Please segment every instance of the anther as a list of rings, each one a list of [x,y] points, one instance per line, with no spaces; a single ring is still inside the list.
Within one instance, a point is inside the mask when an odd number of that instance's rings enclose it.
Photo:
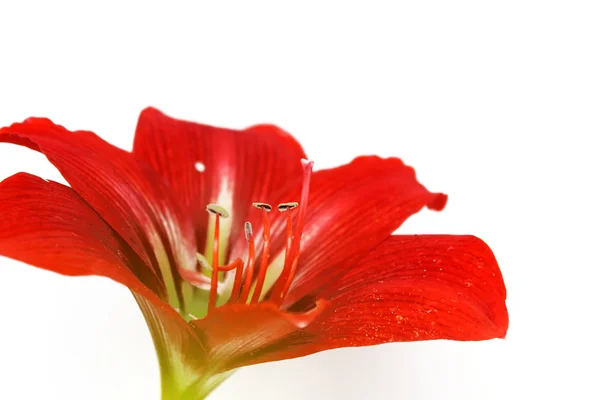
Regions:
[[[272,210],[272,206],[270,204],[266,203],[259,202],[256,202],[252,203],[253,206],[259,209],[266,210],[264,211],[269,212]]]
[[[245,237],[247,241],[250,241],[253,231],[252,230],[252,226],[250,222],[245,222],[244,228],[245,230]]]
[[[294,209],[294,208],[298,207],[299,203],[297,202],[285,202],[287,203],[282,203],[277,206],[278,210],[281,212]]]
[[[228,218],[229,216],[229,212],[223,207],[216,204],[208,204],[206,207],[207,211],[212,214],[217,215],[218,215],[223,218]]]

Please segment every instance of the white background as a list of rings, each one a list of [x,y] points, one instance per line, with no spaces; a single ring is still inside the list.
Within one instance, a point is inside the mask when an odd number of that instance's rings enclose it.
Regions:
[[[245,368],[223,384],[211,399],[521,399],[546,398],[597,399],[598,322],[598,234],[599,212],[597,137],[600,129],[600,10],[596,1],[492,1],[363,2],[363,6],[305,1],[299,6],[254,1],[252,5],[223,2],[110,2],[84,3],[5,1],[0,2],[0,125],[5,125],[32,116],[47,116],[71,129],[91,129],[118,146],[130,149],[138,111],[151,104],[176,117],[239,128],[259,122],[274,122],[296,135],[320,168],[347,162],[360,153],[398,156],[417,169],[419,179],[431,189],[448,192],[450,200],[444,213],[422,212],[400,228],[403,233],[473,233],[485,239],[495,251],[506,280],[511,325],[506,339],[480,343],[429,342],[332,351],[300,359]],[[104,278],[66,278],[2,258],[0,262],[0,399],[159,399],[159,376],[152,343],[140,312],[126,289]],[[4,143],[0,147],[0,180],[22,170],[57,180],[63,179],[42,155]]]

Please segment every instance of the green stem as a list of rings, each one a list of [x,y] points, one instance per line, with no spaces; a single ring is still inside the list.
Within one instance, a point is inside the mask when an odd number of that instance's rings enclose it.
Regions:
[[[167,306],[161,306],[153,303],[144,297],[134,293],[135,298],[145,318],[152,336],[158,358],[161,376],[162,400],[203,400],[221,383],[234,372],[228,371],[221,373],[215,371],[216,366],[211,364],[210,358],[199,337],[185,320]]]
[[[208,395],[233,373],[235,371],[229,371],[224,373],[208,376],[201,377],[186,388],[182,390],[181,388],[171,384],[169,377],[164,377],[162,381],[163,382],[162,391],[162,400],[201,400],[206,399]]]

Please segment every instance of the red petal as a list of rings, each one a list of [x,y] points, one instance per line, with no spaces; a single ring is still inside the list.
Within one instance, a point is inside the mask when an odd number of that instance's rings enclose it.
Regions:
[[[55,182],[49,182],[32,175],[21,173],[0,182],[0,203],[2,207],[2,217],[0,221],[0,254],[42,268],[66,275],[98,275],[108,277],[129,287],[132,291],[145,316],[156,346],[163,379],[163,393],[178,394],[187,390],[211,391],[211,382],[201,381],[208,367],[207,354],[193,329],[179,315],[173,308],[161,300],[133,274],[135,273],[155,291],[159,293],[166,290],[137,255],[95,211],[78,195],[71,188]]]
[[[278,349],[266,348],[254,357],[253,363],[270,361],[312,353],[332,348],[371,345],[393,342],[445,339],[466,341],[504,338],[508,327],[508,315],[505,303],[506,293],[502,276],[492,252],[484,242],[473,236],[428,235],[424,236],[393,236],[380,245],[326,290],[320,294],[331,302],[331,307],[301,334],[294,333],[276,345]]]
[[[0,218],[0,254],[11,258],[65,275],[98,275],[108,277],[129,287],[144,295],[149,291],[140,280],[157,293],[164,293],[162,282],[146,267],[137,255],[88,205],[85,201],[70,188],[55,182],[49,182],[32,175],[21,173],[0,182],[0,204],[2,204],[2,218]]]
[[[505,337],[508,326],[508,314],[505,304],[506,292],[501,272],[490,248],[481,240],[472,236],[425,235],[421,236],[392,236],[321,294],[332,301],[334,312],[315,326],[330,344],[361,345],[395,341],[410,341],[432,339],[470,340],[482,340]]]
[[[192,227],[178,209],[171,191],[151,169],[134,159],[132,154],[119,149],[107,143],[93,133],[83,131],[71,132],[47,119],[31,118],[24,122],[0,129],[0,140],[26,146],[43,153],[55,165],[72,187],[131,246],[147,264],[158,270],[158,260],[164,260],[166,256],[175,260],[179,266],[195,265],[195,249]]]
[[[426,206],[438,210],[442,209],[447,198],[445,194],[431,193],[417,181],[414,169],[405,165],[402,161],[396,158],[383,159],[373,156],[357,158],[349,164],[333,169],[318,171],[312,177],[304,232],[301,244],[301,255],[293,284],[284,305],[288,306],[305,296],[310,294],[342,275],[348,264],[359,259],[383,241],[409,217]],[[271,254],[275,256],[283,250],[285,235],[283,218],[279,216],[273,225]],[[291,187],[275,202],[299,200],[300,187],[297,183]],[[244,243],[240,241],[238,249],[243,249]]]
[[[212,311],[203,319],[190,322],[209,351],[211,369],[218,371],[225,371],[232,368],[253,363],[254,355],[266,347],[275,345],[294,332],[301,332],[303,328],[310,324],[328,307],[328,303],[320,301],[314,309],[306,313],[289,313],[279,310],[276,305],[269,303],[262,303],[249,305],[243,304],[231,304],[220,307]]]
[[[264,200],[271,191],[281,188],[289,179],[301,176],[300,159],[306,157],[300,145],[289,134],[274,126],[260,125],[241,131],[220,128],[174,119],[153,108],[148,108],[141,113],[136,131],[134,154],[148,163],[170,183],[186,208],[187,215],[192,216],[196,228],[197,242],[200,251],[204,250],[208,219],[205,207],[210,203],[218,203],[230,209],[232,228],[230,237],[243,236],[243,226],[252,202]],[[202,163],[203,173],[196,169],[197,163]]]

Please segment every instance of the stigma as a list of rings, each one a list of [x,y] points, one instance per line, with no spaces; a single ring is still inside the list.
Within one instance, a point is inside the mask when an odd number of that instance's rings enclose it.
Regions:
[[[225,302],[219,301],[220,304],[256,304],[262,302],[268,302],[280,307],[290,288],[294,278],[300,255],[300,245],[307,208],[310,181],[313,165],[312,161],[302,160],[303,172],[302,189],[299,202],[294,201],[281,203],[276,206],[277,210],[285,219],[285,255],[280,275],[269,287],[264,287],[269,267],[271,247],[271,213],[275,207],[265,202],[255,202],[251,205],[262,214],[262,248],[260,254],[257,254],[253,225],[249,222],[245,222],[243,232],[248,247],[246,260],[238,258],[225,265],[219,265],[220,220],[231,217],[229,211],[218,204],[207,204],[206,210],[214,220],[214,234],[212,238],[212,257],[207,258],[198,253],[197,271],[180,271],[181,278],[197,288],[208,291],[207,314],[215,309],[220,295],[225,293],[224,281],[233,282],[229,296]],[[296,223],[294,227],[293,219],[294,215]],[[256,261],[260,260],[259,266]]]

